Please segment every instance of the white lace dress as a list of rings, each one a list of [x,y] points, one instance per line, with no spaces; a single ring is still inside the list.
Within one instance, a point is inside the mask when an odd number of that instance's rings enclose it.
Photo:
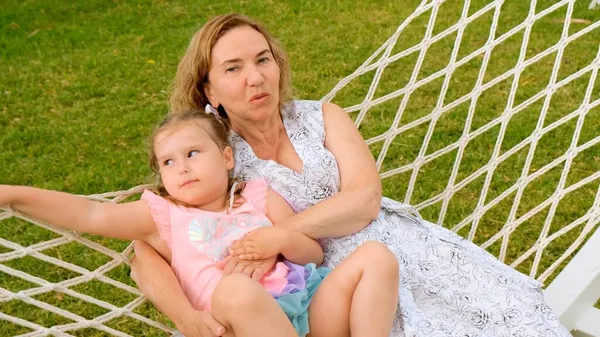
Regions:
[[[545,303],[538,283],[500,262],[481,248],[444,228],[421,219],[412,207],[384,197],[378,218],[361,231],[346,237],[323,240],[325,255],[325,266],[333,268],[359,245],[368,240],[378,241],[386,244],[397,256],[400,266],[400,284],[399,307],[391,336],[487,336],[570,336]],[[235,175],[245,180],[258,177],[266,179],[271,188],[283,196],[299,212],[336,194],[340,187],[339,172],[335,158],[324,146],[325,133],[322,115],[322,103],[315,101],[295,101],[286,105],[282,111],[285,128],[298,155],[303,161],[302,173],[298,173],[273,161],[258,159],[250,146],[238,135],[233,132],[231,139],[236,161]]]

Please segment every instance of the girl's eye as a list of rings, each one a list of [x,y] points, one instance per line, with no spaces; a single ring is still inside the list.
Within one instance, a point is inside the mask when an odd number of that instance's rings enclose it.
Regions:
[[[195,150],[193,150],[188,153],[188,158],[196,156],[198,153],[199,155],[199,151]]]
[[[165,166],[169,166],[173,164],[173,160],[172,159],[168,159],[164,161],[163,164]]]

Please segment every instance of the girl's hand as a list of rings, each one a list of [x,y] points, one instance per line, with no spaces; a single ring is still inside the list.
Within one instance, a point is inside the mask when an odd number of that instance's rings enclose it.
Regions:
[[[281,253],[286,244],[288,231],[289,230],[272,226],[260,228],[249,233],[240,240],[235,241],[230,248],[230,252],[231,256],[239,260],[247,260],[249,261],[262,260],[274,257]]]

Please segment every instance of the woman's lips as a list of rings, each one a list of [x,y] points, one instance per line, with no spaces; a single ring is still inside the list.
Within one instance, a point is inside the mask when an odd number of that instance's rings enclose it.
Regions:
[[[266,93],[262,93],[260,94],[254,95],[250,100],[250,102],[253,102],[258,101],[264,98],[270,96]]]

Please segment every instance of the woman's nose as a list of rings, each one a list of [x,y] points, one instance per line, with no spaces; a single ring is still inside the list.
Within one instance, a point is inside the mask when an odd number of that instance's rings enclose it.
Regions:
[[[264,81],[264,77],[262,73],[256,67],[252,67],[249,71],[247,78],[247,82],[249,86],[257,86],[261,85]]]

